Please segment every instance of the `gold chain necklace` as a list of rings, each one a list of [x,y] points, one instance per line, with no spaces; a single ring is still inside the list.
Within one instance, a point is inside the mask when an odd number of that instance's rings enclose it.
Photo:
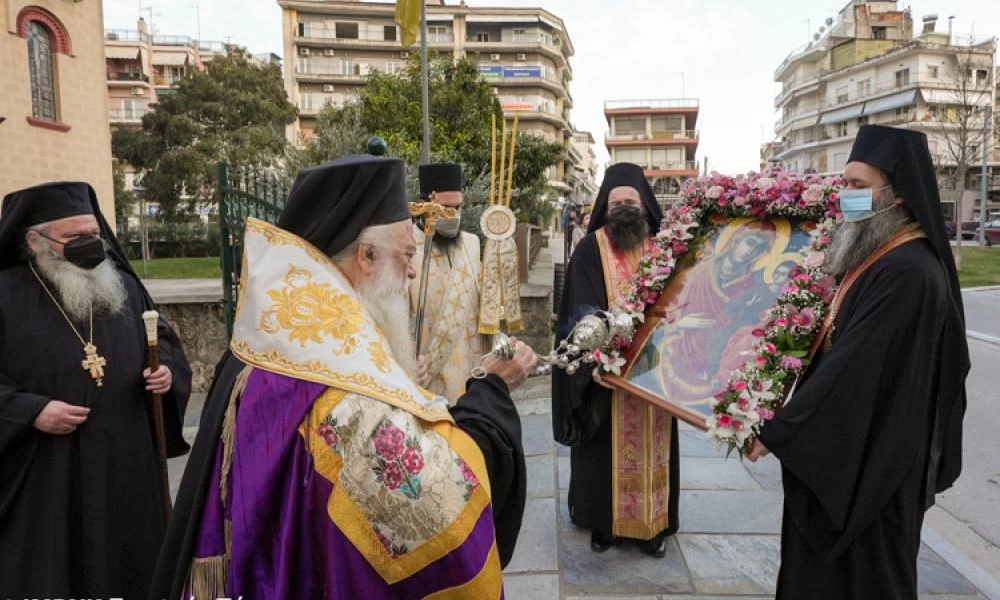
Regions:
[[[93,310],[91,306],[89,317],[89,342],[84,339],[63,308],[36,271],[31,261],[28,261],[29,267],[38,282],[60,312],[73,332],[84,346],[84,359],[81,363],[82,368],[95,380],[97,387],[102,387],[106,362],[105,358],[99,355],[93,340]]]

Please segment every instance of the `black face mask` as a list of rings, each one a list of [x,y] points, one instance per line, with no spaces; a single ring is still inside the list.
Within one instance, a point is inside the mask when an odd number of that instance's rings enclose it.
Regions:
[[[48,240],[64,245],[64,256],[67,261],[83,269],[93,269],[100,265],[107,257],[102,239],[88,235],[78,237],[68,242],[60,242],[42,234]]]
[[[620,205],[613,208],[609,214],[608,220],[617,224],[622,224],[626,225],[635,223],[641,219],[641,212],[639,207],[627,205]]]

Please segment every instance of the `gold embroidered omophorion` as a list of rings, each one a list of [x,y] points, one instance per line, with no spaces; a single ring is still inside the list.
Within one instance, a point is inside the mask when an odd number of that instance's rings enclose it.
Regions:
[[[33,264],[29,260],[29,267],[35,278],[60,312],[73,332],[83,345],[84,358],[81,362],[82,369],[87,370],[98,388],[103,386],[104,368],[107,364],[106,359],[98,354],[97,348],[93,341],[93,309],[91,308],[89,316],[89,341],[86,342],[58,301],[46,285],[35,269]]]

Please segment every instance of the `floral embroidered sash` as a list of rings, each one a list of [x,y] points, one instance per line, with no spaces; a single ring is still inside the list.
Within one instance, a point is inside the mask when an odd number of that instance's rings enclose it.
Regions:
[[[652,538],[669,526],[670,473],[669,468],[672,427],[672,418],[668,412],[622,390],[615,390],[612,399],[612,506],[613,535],[645,540]],[[620,303],[627,293],[641,256],[649,250],[652,244],[651,238],[640,251],[624,252],[614,247],[606,231],[603,227],[597,234],[609,307]]]

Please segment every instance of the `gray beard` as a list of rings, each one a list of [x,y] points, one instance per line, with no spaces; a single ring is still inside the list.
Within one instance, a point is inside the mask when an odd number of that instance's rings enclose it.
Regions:
[[[824,270],[831,275],[840,276],[867,258],[901,229],[913,221],[902,204],[864,221],[844,222],[836,232],[832,242],[826,253]]]
[[[111,260],[106,260],[93,269],[83,269],[69,262],[53,250],[47,243],[39,242],[29,247],[29,253],[40,274],[51,283],[53,293],[57,295],[63,308],[69,316],[78,322],[86,322],[90,317],[92,309],[94,314],[118,314],[123,310],[127,294],[122,278]]]
[[[415,377],[417,364],[414,345],[411,336],[409,301],[406,279],[398,277],[387,264],[379,265],[379,270],[374,280],[369,284],[357,287],[358,293],[375,322],[385,337],[392,357],[411,378]]]

